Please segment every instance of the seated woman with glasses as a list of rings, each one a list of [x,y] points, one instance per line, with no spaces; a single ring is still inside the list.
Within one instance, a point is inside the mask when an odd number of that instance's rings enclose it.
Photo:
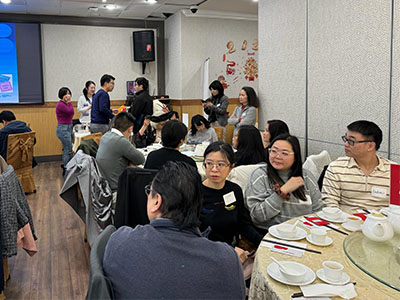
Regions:
[[[205,151],[204,156],[204,165],[207,178],[203,183],[202,187],[203,191],[203,205],[200,218],[201,224],[200,228],[203,232],[209,227],[210,231],[208,236],[209,240],[225,242],[233,246],[234,239],[240,234],[248,240],[258,246],[263,236],[256,229],[252,224],[248,211],[244,208],[243,194],[241,189],[238,185],[227,180],[226,179],[234,164],[234,160],[233,149],[229,144],[221,142],[216,142],[209,145]],[[235,248],[243,262],[247,257],[242,249],[237,247]]]
[[[189,144],[200,144],[204,142],[207,142],[212,143],[218,141],[218,139],[215,131],[214,128],[210,127],[210,123],[206,120],[206,118],[200,115],[196,115],[192,117],[191,124],[191,128],[188,135],[187,142]]]
[[[247,205],[254,225],[266,231],[270,226],[284,222],[294,217],[300,216],[318,211],[323,207],[321,200],[321,195],[316,180],[309,171],[302,168],[302,163],[300,145],[298,139],[294,136],[287,134],[283,134],[275,138],[271,143],[267,160],[267,166],[259,168],[252,173],[250,180],[245,192]]]

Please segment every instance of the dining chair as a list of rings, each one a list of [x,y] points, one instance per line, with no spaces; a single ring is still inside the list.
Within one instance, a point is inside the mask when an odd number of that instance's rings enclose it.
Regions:
[[[32,166],[34,144],[35,136],[35,131],[25,133],[13,134],[8,135],[7,152],[7,164],[12,165],[25,193],[29,193],[36,192],[36,189],[33,177]]]
[[[116,231],[116,227],[112,225],[108,225],[99,235],[96,239],[91,250],[90,255],[90,275],[87,294],[86,297],[87,300],[96,299],[114,299],[113,293],[112,284],[110,280],[104,275],[103,266],[103,261],[105,249],[107,243],[112,233]]]
[[[225,130],[225,142],[229,144],[232,144],[232,140],[235,127],[234,125],[228,125],[230,124],[226,125]]]
[[[102,133],[100,132],[92,134],[82,137],[81,140],[82,141],[90,139],[93,139],[98,145],[100,142],[100,140],[102,136]]]
[[[331,162],[331,158],[329,154],[325,149],[318,154],[316,155],[309,155],[303,165],[303,168],[309,170],[313,175],[316,180],[318,180],[325,166],[329,164]]]

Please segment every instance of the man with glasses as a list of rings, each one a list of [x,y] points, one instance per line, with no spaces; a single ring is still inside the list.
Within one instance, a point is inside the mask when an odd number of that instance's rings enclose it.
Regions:
[[[245,299],[245,291],[242,267],[234,248],[225,243],[210,241],[202,236],[198,227],[202,203],[202,196],[201,179],[196,169],[188,164],[181,162],[167,162],[157,174],[150,185],[145,188],[147,199],[147,214],[151,223],[147,225],[138,225],[135,229],[124,225],[111,235],[106,247],[103,266],[105,275],[112,283],[115,299]]]
[[[382,130],[374,123],[369,121],[361,120],[352,123],[348,125],[346,134],[342,137],[345,147],[346,157],[341,157],[331,163],[326,172],[323,183],[322,192],[322,199],[325,204],[329,206],[338,206],[343,209],[354,209],[358,208],[369,209],[378,209],[389,205],[390,177],[390,167],[391,161],[385,158],[378,156],[376,152],[379,148],[382,141]]]

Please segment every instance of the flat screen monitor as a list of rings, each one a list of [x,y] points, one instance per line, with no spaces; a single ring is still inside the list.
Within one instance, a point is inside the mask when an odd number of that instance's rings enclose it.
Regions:
[[[32,23],[8,23],[0,22],[0,105],[7,104],[44,104],[43,88],[42,51],[41,46],[41,37],[40,24]]]
[[[127,81],[127,95],[132,95],[136,94],[135,85],[135,81]]]

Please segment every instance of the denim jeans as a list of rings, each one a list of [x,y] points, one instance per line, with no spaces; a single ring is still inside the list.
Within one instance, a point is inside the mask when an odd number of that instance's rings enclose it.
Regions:
[[[62,124],[58,124],[56,133],[62,144],[63,149],[62,160],[65,168],[70,159],[72,158],[72,125]]]

